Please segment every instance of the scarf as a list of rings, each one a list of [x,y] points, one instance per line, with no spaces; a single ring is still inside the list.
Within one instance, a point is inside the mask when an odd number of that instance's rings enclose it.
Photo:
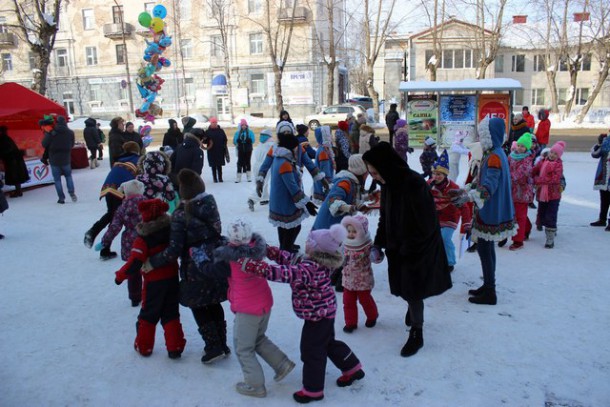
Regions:
[[[540,178],[545,180],[548,176],[548,174],[555,170],[558,161],[551,161],[547,159],[544,159],[540,171]],[[549,184],[541,184],[539,192],[539,201],[544,202],[548,202],[549,198]]]
[[[531,154],[531,151],[527,151],[524,153],[517,153],[516,151],[512,151],[510,154],[510,156],[513,160],[518,161],[520,161],[527,157]]]

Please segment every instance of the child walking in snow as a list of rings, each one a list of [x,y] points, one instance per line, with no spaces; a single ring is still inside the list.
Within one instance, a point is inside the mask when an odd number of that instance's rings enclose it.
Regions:
[[[433,166],[432,177],[428,182],[430,186],[439,220],[441,233],[450,271],[453,271],[456,263],[455,246],[452,239],[461,217],[462,219],[461,233],[470,233],[472,217],[472,208],[465,204],[459,208],[451,202],[452,195],[450,191],[456,191],[461,188],[453,181],[449,177],[449,155],[445,149]]]
[[[246,272],[265,276],[268,280],[289,283],[292,290],[292,305],[297,317],[304,319],[300,345],[303,368],[303,389],[293,394],[293,398],[300,403],[322,400],[324,396],[324,387],[327,358],[343,372],[336,382],[339,387],[350,386],[354,381],[362,379],[365,375],[359,360],[349,347],[343,342],[335,339],[334,323],[337,305],[334,292],[330,282],[330,273],[344,262],[342,243],[346,237],[347,233],[342,225],[334,225],[329,229],[312,230],[307,238],[304,259],[297,254],[271,247],[267,247],[267,257],[279,265],[270,265],[265,262],[248,259],[240,259]]]
[[[145,294],[136,325],[137,331],[134,347],[142,356],[149,356],[153,353],[156,325],[160,319],[164,330],[166,346],[169,358],[175,359],[180,358],[186,343],[180,321],[179,310],[179,297],[178,264],[176,260],[166,265],[143,273],[144,281],[143,291]],[[169,205],[159,199],[151,199],[139,202],[138,207],[142,217],[142,221],[137,227],[138,236],[134,242],[129,259],[120,270],[115,273],[115,282],[118,286],[126,279],[140,272],[142,266],[149,257],[164,250],[169,245],[170,237],[170,218],[167,212]]]
[[[517,235],[512,238],[513,242],[509,248],[514,251],[522,248],[524,240],[528,240],[532,225],[527,214],[529,205],[534,199],[532,171],[534,155],[533,156],[531,149],[532,142],[530,133],[525,133],[516,142],[516,149],[509,154],[508,159],[511,177],[511,189],[516,218],[518,225]]]
[[[139,203],[145,200],[144,193],[144,184],[134,179],[121,184],[118,191],[124,195],[123,200],[113,216],[112,221],[102,238],[100,243],[96,244],[96,249],[100,250],[104,247],[111,247],[112,242],[122,229],[124,228],[121,238],[121,260],[128,261],[130,256],[132,247],[134,242],[138,236],[137,226],[142,220],[141,214],[138,208]],[[128,290],[129,298],[133,307],[137,307],[141,303],[142,289],[142,276],[138,273],[134,273],[128,280]]]
[[[438,155],[436,151],[436,142],[433,137],[427,136],[425,140],[422,153],[419,158],[421,166],[423,171],[422,176],[429,179],[432,175],[432,167],[434,163],[438,160]]]
[[[241,257],[259,261],[264,258],[266,251],[266,243],[263,237],[252,232],[250,224],[243,220],[237,219],[229,224],[227,236],[229,241],[228,245],[216,249],[214,255],[214,262],[225,261],[230,262],[231,272],[229,279],[228,298],[231,304],[231,310],[235,313],[233,334],[235,351],[243,372],[244,381],[236,383],[236,391],[241,394],[256,397],[266,397],[265,379],[262,368],[256,356],[257,354],[275,370],[274,380],[278,382],[291,372],[295,365],[266,335],[273,299],[271,290],[266,279],[261,276],[253,276],[242,271],[241,264],[237,262]]]
[[[371,328],[375,326],[379,313],[371,292],[374,286],[374,279],[371,261],[371,249],[373,243],[368,231],[368,219],[362,215],[345,216],[340,223],[346,228],[347,236],[344,245],[345,264],[342,271],[343,301],[345,324],[343,332],[350,333],[357,329],[358,319],[358,313],[357,302],[359,301],[362,306],[366,316],[365,326]]]
[[[536,196],[539,202],[537,220],[537,226],[540,228],[544,227],[546,236],[545,248],[553,248],[557,227],[557,219],[559,204],[561,199],[562,189],[563,164],[561,158],[565,148],[566,143],[562,141],[557,141],[551,148],[547,157],[540,160],[533,170],[534,182],[536,186]]]

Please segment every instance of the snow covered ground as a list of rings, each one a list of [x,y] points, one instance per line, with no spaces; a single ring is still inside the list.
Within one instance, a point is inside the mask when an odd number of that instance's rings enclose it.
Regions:
[[[597,162],[584,153],[565,153],[567,188],[560,206],[558,234],[554,250],[544,249],[544,233],[534,231],[522,251],[510,252],[507,248],[497,249],[498,306],[483,306],[467,303],[467,289],[481,285],[479,256],[467,252],[452,272],[454,287],[443,295],[426,300],[425,346],[411,359],[398,356],[408,334],[403,323],[406,303],[389,294],[385,262],[375,267],[376,286],[373,293],[380,309],[378,325],[370,330],[362,324],[353,334],[344,334],[341,306],[335,325],[338,337],[348,343],[362,361],[367,377],[348,388],[338,388],[334,382],[340,373],[330,363],[327,369],[325,399],[316,405],[351,406],[554,406],[589,407],[610,405],[610,270],[607,252],[610,248],[610,232],[588,226],[598,215],[598,194],[591,188]],[[0,232],[7,237],[0,242],[0,406],[242,406],[296,406],[290,395],[301,387],[299,348],[301,322],[291,311],[289,286],[271,283],[275,301],[268,334],[297,364],[297,368],[279,385],[272,380],[273,372],[266,366],[268,398],[260,400],[241,396],[234,391],[234,384],[243,378],[235,355],[210,366],[200,364],[203,343],[188,309],[181,308],[182,321],[188,342],[181,360],[169,360],[160,328],[154,354],[145,359],[133,350],[137,309],[129,305],[126,286],[115,287],[113,274],[123,263],[118,259],[101,263],[96,252],[83,247],[83,234],[106,209],[97,196],[109,168],[106,159],[98,169],[73,171],[79,202],[58,205],[53,185],[27,191],[22,198],[9,200],[11,207],[0,220]],[[250,213],[245,202],[255,184],[234,182],[235,160],[225,170],[225,183],[213,185],[207,164],[203,172],[208,191],[215,195],[224,223],[236,216],[246,216],[271,243],[277,243],[276,232],[267,221],[265,207]],[[307,220],[297,242],[303,246],[312,218]],[[409,160],[419,170],[418,150]],[[230,329],[233,317],[224,303]],[[372,235],[376,226],[376,217],[371,215]],[[304,176],[307,187],[311,184],[309,175]],[[119,250],[118,238],[112,248]]]

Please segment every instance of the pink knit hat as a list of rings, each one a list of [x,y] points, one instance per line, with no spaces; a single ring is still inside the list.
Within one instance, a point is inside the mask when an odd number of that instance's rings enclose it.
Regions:
[[[566,145],[567,144],[563,141],[558,141],[551,147],[551,151],[555,152],[559,158],[560,157],[561,157],[564,152]]]
[[[306,253],[309,254],[317,252],[342,255],[342,244],[347,236],[347,231],[342,225],[336,224],[330,227],[330,229],[320,229],[311,231],[306,240]]]
[[[360,215],[353,216],[346,216],[342,219],[341,223],[347,230],[347,226],[350,225],[354,227],[356,231],[356,236],[353,240],[353,243],[361,244],[370,239],[368,228],[368,220],[366,216]]]
[[[248,126],[248,124],[246,120],[247,119],[241,119],[240,122],[240,126]]]
[[[218,119],[215,117],[211,117],[209,120],[210,123],[216,123],[216,124],[218,123]]]

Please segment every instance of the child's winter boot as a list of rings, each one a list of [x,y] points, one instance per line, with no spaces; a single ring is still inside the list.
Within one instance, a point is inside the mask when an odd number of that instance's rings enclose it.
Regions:
[[[241,181],[242,173],[240,172],[238,172],[236,178],[235,183],[240,183]]]
[[[251,180],[251,172],[249,171],[246,172],[247,181],[250,182],[251,182],[252,178]]]
[[[204,352],[205,352],[200,361],[205,364],[210,364],[219,359],[226,357],[217,327],[216,322],[212,321],[204,324],[199,328],[199,332],[202,336],[205,343]]]
[[[365,377],[365,373],[362,369],[360,362],[358,365],[348,371],[344,372],[336,381],[338,387],[344,387],[351,386],[356,380],[360,380]]]
[[[545,230],[546,237],[545,248],[553,248],[554,246],[554,240],[556,233],[557,228],[550,228],[546,227]]]
[[[134,349],[144,356],[150,356],[153,352],[155,337],[155,331],[156,325],[139,318],[136,324],[137,331],[137,335],[134,344]]]
[[[312,401],[319,401],[323,399],[324,397],[323,391],[317,392],[310,392],[304,389],[294,393],[293,396],[294,400],[302,404],[308,403]]]
[[[166,346],[168,353],[169,358],[174,359],[180,358],[185,346],[186,342],[181,324],[179,319],[175,319],[168,322],[163,326]]]

